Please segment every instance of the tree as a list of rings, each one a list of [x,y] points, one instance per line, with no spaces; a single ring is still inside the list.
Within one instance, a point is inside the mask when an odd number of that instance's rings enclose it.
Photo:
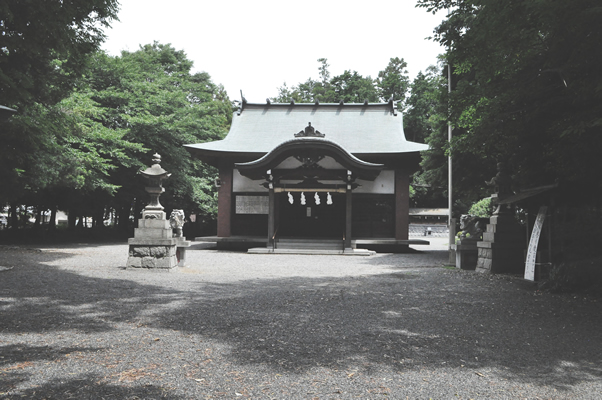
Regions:
[[[378,73],[378,77],[376,79],[376,85],[378,89],[378,95],[384,102],[391,98],[397,101],[401,101],[402,106],[403,105],[410,85],[407,68],[407,64],[403,58],[394,57],[390,59],[390,61],[386,68]]]
[[[44,106],[36,102],[8,121],[9,129],[5,139],[7,158],[0,160],[10,173],[0,178],[14,189],[3,193],[4,199],[17,204],[33,205],[39,210],[59,208],[69,212],[70,226],[74,228],[78,217],[80,226],[84,216],[93,216],[93,226],[101,226],[108,210],[115,210],[121,227],[128,229],[132,208],[135,216],[148,200],[143,181],[137,174],[139,170],[148,166],[154,152],[162,154],[162,166],[173,174],[166,185],[167,192],[162,201],[168,212],[174,208],[183,208],[188,213],[198,213],[198,220],[209,220],[216,217],[216,197],[212,182],[217,171],[190,157],[183,144],[222,139],[231,121],[232,106],[222,86],[213,84],[208,73],[191,73],[192,64],[184,52],[169,45],[155,43],[141,47],[137,52],[124,52],[118,57],[111,57],[102,52],[95,53],[83,78],[79,79],[75,91],[54,106]],[[14,148],[25,148],[27,152],[10,152]]]
[[[442,111],[439,100],[439,91],[448,87],[439,70],[434,66],[430,66],[424,74],[421,70],[410,86],[410,95],[406,102],[406,110],[404,113],[404,131],[408,140],[424,143],[426,138],[433,132],[432,120],[436,115]]]
[[[306,81],[295,86],[289,87],[284,83],[278,90],[278,95],[271,99],[276,102],[288,102],[292,99],[296,102],[310,102],[319,101],[325,103],[333,103],[341,101],[348,103],[362,103],[367,100],[370,102],[375,102],[379,101],[379,91],[374,80],[369,76],[365,77],[361,75],[356,71],[346,70],[340,75],[330,78],[329,65],[326,58],[321,58],[317,60],[320,62],[319,72],[320,80],[315,80],[309,77]],[[395,80],[391,76],[393,69],[386,73],[383,72],[383,82],[387,82],[393,88]],[[402,58],[401,62],[405,65]],[[407,74],[407,70],[403,73]]]
[[[16,108],[34,102],[45,104],[54,104],[62,99],[70,90],[75,82],[74,77],[80,74],[85,67],[87,55],[97,50],[104,39],[103,29],[109,26],[111,20],[116,19],[118,4],[117,0],[81,0],[63,1],[53,0],[45,2],[0,0],[0,104]]]
[[[346,103],[362,103],[366,100],[370,102],[377,102],[379,98],[374,82],[370,76],[364,77],[356,71],[345,70],[343,74],[333,77],[330,83],[332,85],[334,92],[334,96],[337,101],[343,101]]]
[[[448,48],[447,61],[452,65],[457,83],[450,98],[450,118],[455,131],[451,150],[454,160],[464,154],[479,161],[478,165],[491,165],[503,158],[514,169],[516,186],[533,186],[559,181],[584,197],[598,203],[597,194],[601,193],[602,169],[597,155],[602,149],[602,121],[599,114],[599,106],[602,101],[602,76],[599,72],[602,56],[598,49],[602,36],[602,27],[599,23],[602,12],[597,1],[589,0],[536,2],[527,0],[500,2],[492,0],[419,0],[419,5],[433,11],[452,7],[451,15],[436,29],[434,39]],[[490,168],[463,169],[462,173],[474,183],[490,178],[482,173]]]
[[[74,133],[74,120],[57,105],[73,89],[86,66],[89,55],[97,50],[104,37],[102,29],[109,26],[111,20],[116,18],[117,0],[65,1],[49,1],[41,2],[0,0],[0,104],[17,109],[19,113],[2,124],[2,145],[0,149],[0,186],[4,189],[0,194],[0,203],[13,202],[11,209],[16,210],[16,200],[33,201],[34,195],[59,182],[81,183],[85,179],[82,174],[95,168],[103,168],[99,160],[91,162],[91,154],[85,157],[89,163],[81,163],[83,154],[69,143]]]
[[[136,173],[141,167],[149,164],[153,153],[158,152],[162,157],[161,166],[174,174],[166,184],[166,193],[162,198],[163,205],[168,209],[179,208],[198,213],[203,217],[215,218],[216,208],[213,181],[216,171],[197,160],[193,160],[182,145],[220,139],[225,135],[231,119],[232,107],[223,87],[214,84],[207,73],[191,73],[192,63],[183,51],[157,42],[140,47],[136,52],[122,52],[121,57],[110,57],[103,53],[96,55],[86,82],[85,94],[104,111],[97,119],[104,127],[122,133],[125,140],[142,145],[147,150],[143,153],[129,153],[128,157],[136,162],[122,163],[110,174],[110,182],[117,187],[114,207],[121,211],[121,222],[127,222],[131,207],[135,201],[135,214],[144,206],[147,199],[142,180],[136,178]]]
[[[602,119],[599,114],[602,101],[602,53],[598,50],[602,39],[602,8],[597,0],[498,1],[494,0],[419,0],[419,5],[431,11],[451,9],[449,16],[435,31],[434,38],[448,49],[445,57],[453,72],[452,91],[448,102],[441,102],[449,107],[446,119],[454,126],[453,140],[450,149],[454,165],[454,188],[470,193],[470,187],[483,189],[483,182],[494,175],[493,166],[499,161],[504,160],[513,172],[514,189],[547,185],[557,182],[559,187],[554,200],[551,241],[553,275],[564,276],[563,270],[572,272],[566,276],[576,280],[580,274],[588,283],[595,282],[599,272],[599,238],[602,233],[602,163],[599,155],[602,150]],[[430,138],[443,148],[443,132],[435,129]],[[524,204],[532,215],[536,213],[539,199]]]

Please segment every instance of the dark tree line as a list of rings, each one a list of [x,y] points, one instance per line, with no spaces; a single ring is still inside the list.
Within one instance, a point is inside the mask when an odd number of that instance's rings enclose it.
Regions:
[[[131,227],[129,222],[145,204],[146,196],[138,171],[149,164],[153,153],[162,154],[164,167],[174,173],[168,185],[164,203],[167,209],[184,208],[189,213],[197,213],[200,221],[215,218],[216,202],[212,182],[215,171],[190,157],[183,144],[219,139],[226,133],[231,117],[231,105],[223,87],[214,84],[207,73],[192,73],[192,63],[183,51],[158,43],[143,46],[137,51],[110,57],[98,49],[104,38],[103,30],[117,17],[117,2],[109,0],[92,1],[0,2],[0,104],[16,109],[17,113],[1,123],[0,170],[0,205],[8,207],[11,225],[18,228],[34,217],[34,226],[40,226],[43,213],[51,213],[50,228],[57,210],[69,212],[69,227],[89,225],[102,226],[109,217],[123,228]]]
[[[487,196],[492,190],[483,183],[494,175],[496,162],[504,161],[511,171],[514,191],[546,185],[558,184],[548,222],[551,227],[551,247],[554,281],[562,286],[602,284],[602,268],[598,242],[602,229],[602,124],[600,111],[602,107],[602,53],[599,49],[602,38],[602,8],[597,0],[498,1],[494,0],[419,0],[418,5],[430,11],[450,9],[449,15],[434,32],[434,39],[444,45],[447,50],[443,60],[452,68],[451,96],[441,89],[439,104],[446,119],[435,125],[427,141],[432,146],[423,163],[426,178],[437,186],[446,182],[442,160],[451,153],[454,164],[454,198],[464,200]],[[522,204],[533,218],[542,199]],[[454,127],[451,146],[446,145],[447,137],[444,125],[448,120]]]
[[[597,155],[602,148],[602,125],[600,121],[600,107],[602,103],[602,74],[599,67],[602,60],[599,44],[602,38],[601,9],[598,0],[577,0],[569,2],[559,0],[537,1],[522,0],[503,2],[492,0],[419,0],[418,5],[432,11],[450,9],[450,14],[435,31],[434,39],[446,47],[445,62],[450,64],[453,72],[451,97],[441,92],[440,104],[449,106],[446,120],[450,120],[454,128],[454,136],[450,150],[454,160],[458,160],[460,168],[455,175],[464,177],[457,184],[458,193],[472,193],[476,184],[484,192],[483,182],[493,176],[496,162],[502,160],[509,164],[517,188],[534,186],[559,182],[581,201],[599,202],[602,169]],[[437,149],[447,149],[440,144],[442,131],[439,138],[430,138]],[[442,174],[435,177],[441,182]]]

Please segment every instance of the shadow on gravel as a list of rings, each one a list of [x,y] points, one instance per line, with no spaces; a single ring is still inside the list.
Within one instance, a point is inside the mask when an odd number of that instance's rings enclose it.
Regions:
[[[188,290],[176,290],[134,281],[131,274],[122,279],[91,278],[41,264],[31,263],[16,270],[3,272],[0,281],[0,333],[50,333],[54,331],[107,332],[117,329],[117,322],[141,323],[154,328],[196,335],[226,344],[232,350],[225,357],[230,364],[267,366],[275,371],[302,372],[317,367],[368,373],[386,367],[401,371],[425,368],[467,368],[503,376],[508,379],[540,385],[548,385],[564,390],[577,383],[602,379],[602,346],[600,302],[535,292],[516,280],[439,268],[407,269],[400,265],[397,272],[379,275],[337,278],[295,278],[256,280],[232,284],[209,284],[192,275],[170,274],[169,279],[188,283]],[[1,348],[4,386],[27,379],[19,369],[7,370],[6,366],[39,360],[51,361],[74,349],[53,350],[31,346]],[[158,395],[157,388],[120,388],[91,378],[79,383],[72,381],[71,385],[83,391],[74,397],[83,398],[106,392],[115,398]],[[34,389],[48,397],[65,389],[66,380]],[[394,263],[394,256],[374,260],[380,264]],[[191,290],[190,279],[199,279]],[[98,349],[83,348],[76,351],[86,352]],[[66,256],[55,252],[52,257]]]
[[[234,294],[210,301],[190,301],[187,306],[171,310],[158,318],[156,322],[166,329],[178,329],[226,342],[233,348],[231,356],[236,363],[269,365],[276,370],[300,372],[318,366],[342,370],[361,370],[365,372],[385,366],[400,370],[441,367],[483,369],[497,369],[507,379],[552,386],[562,390],[579,382],[602,379],[602,346],[599,303],[585,304],[547,295],[534,295],[533,290],[526,290],[514,281],[481,277],[455,271],[435,270],[433,274],[398,273],[349,279],[284,279],[247,283],[242,287],[223,287],[224,293]]]
[[[1,398],[6,399],[83,399],[130,400],[153,399],[182,399],[183,397],[172,394],[166,394],[163,388],[152,385],[144,387],[129,387],[102,383],[102,378],[96,377],[86,377],[88,378],[66,379],[54,380],[43,385],[31,389],[20,391],[18,395],[11,395]],[[19,377],[13,383],[13,385],[19,382]],[[5,384],[1,383],[0,391]]]

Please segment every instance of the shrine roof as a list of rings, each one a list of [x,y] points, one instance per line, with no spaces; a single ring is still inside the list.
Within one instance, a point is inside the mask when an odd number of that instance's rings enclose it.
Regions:
[[[354,103],[350,104],[336,103],[317,104],[311,103],[248,103],[243,100],[241,109],[234,113],[232,124],[229,132],[223,140],[197,144],[185,145],[189,150],[201,156],[217,157],[220,153],[237,154],[266,154],[281,144],[294,138],[302,132],[309,124],[326,139],[338,144],[351,154],[390,154],[418,152],[428,149],[428,145],[407,141],[403,131],[402,115],[397,110],[394,102],[384,103]]]

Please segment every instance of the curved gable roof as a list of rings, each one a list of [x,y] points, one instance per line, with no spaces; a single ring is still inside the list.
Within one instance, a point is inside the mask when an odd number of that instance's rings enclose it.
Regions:
[[[265,175],[265,171],[272,165],[276,165],[291,156],[308,152],[308,154],[330,155],[345,168],[353,171],[360,179],[373,180],[378,176],[384,165],[371,163],[359,159],[334,142],[320,138],[301,137],[284,142],[259,159],[248,163],[235,163],[236,167],[242,175],[250,177],[252,179],[260,179]]]
[[[234,114],[232,123],[229,133],[224,140],[205,143],[186,145],[188,149],[202,154],[216,156],[220,153],[257,153],[266,154],[281,144],[294,138],[295,134],[303,130],[310,123],[317,130],[324,134],[326,139],[336,143],[352,154],[389,154],[417,152],[428,149],[427,145],[407,141],[404,134],[401,114],[396,112],[393,102],[370,104],[314,104],[310,103],[290,104],[281,103],[271,104],[244,103],[242,110]]]

